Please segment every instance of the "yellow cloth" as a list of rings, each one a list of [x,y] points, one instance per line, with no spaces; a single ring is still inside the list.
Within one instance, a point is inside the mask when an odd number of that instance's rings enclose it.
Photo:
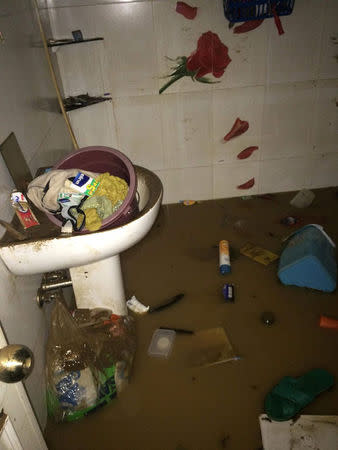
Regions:
[[[91,208],[96,209],[97,213],[101,219],[104,219],[112,215],[115,210],[113,207],[111,202],[107,197],[103,196],[97,196],[93,195],[93,196],[86,199],[82,206],[82,210],[84,211]]]
[[[115,176],[110,175],[107,171],[107,173],[101,174],[97,179],[99,185],[94,194],[93,197],[98,196],[105,196],[110,200],[113,207],[118,203],[122,204],[123,201],[127,195],[129,187],[125,180]],[[96,231],[100,228],[102,224],[102,220],[99,216],[96,209],[90,208],[85,210],[86,220],[86,228],[90,231]]]
[[[100,183],[93,196],[105,196],[110,199],[113,206],[118,202],[124,200],[128,192],[129,187],[125,180],[115,176],[110,175],[107,171],[107,173],[101,174],[96,180]]]
[[[90,231],[96,231],[100,228],[102,224],[102,220],[97,213],[97,210],[93,208],[89,208],[85,210],[86,222],[86,228]]]

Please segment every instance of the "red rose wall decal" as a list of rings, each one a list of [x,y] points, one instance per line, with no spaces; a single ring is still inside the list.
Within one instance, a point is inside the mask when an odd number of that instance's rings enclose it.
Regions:
[[[222,43],[217,34],[210,31],[202,34],[198,40],[197,49],[188,57],[184,56],[176,58],[177,65],[173,68],[173,72],[168,76],[170,79],[159,91],[160,94],[166,90],[170,86],[181,78],[188,76],[194,81],[205,83],[214,83],[216,82],[204,77],[208,74],[213,74],[214,78],[219,78],[223,75],[226,68],[231,61],[231,60],[228,54],[228,48]]]
[[[228,54],[228,48],[222,43],[217,34],[208,31],[207,33],[202,34],[198,41],[197,49],[189,57],[187,61],[187,70],[196,72],[196,78],[200,78],[207,74],[212,73],[216,78],[220,78],[224,73],[225,69],[231,61],[231,60]]]

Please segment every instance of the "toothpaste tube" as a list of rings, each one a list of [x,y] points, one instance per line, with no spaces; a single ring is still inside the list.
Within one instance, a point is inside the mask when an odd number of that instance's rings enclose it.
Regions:
[[[11,195],[11,202],[14,209],[22,225],[25,229],[29,228],[33,226],[40,225],[34,214],[31,210],[26,198],[21,192],[15,191]]]
[[[140,314],[144,314],[148,312],[150,307],[148,306],[143,305],[135,296],[133,296],[126,302],[127,304],[128,309],[129,309],[134,312]]]
[[[230,258],[229,247],[229,242],[226,240],[221,240],[219,244],[219,260],[220,272],[223,276],[224,275],[231,272]]]
[[[66,204],[70,203],[73,205],[71,206],[78,205],[79,205],[84,198],[85,197],[83,194],[77,193],[66,193],[62,192],[58,194],[58,203],[61,204]]]
[[[93,178],[81,172],[78,172],[78,173],[73,180],[71,184],[71,187],[75,190],[82,194],[90,197],[94,194],[99,184],[100,183]]]

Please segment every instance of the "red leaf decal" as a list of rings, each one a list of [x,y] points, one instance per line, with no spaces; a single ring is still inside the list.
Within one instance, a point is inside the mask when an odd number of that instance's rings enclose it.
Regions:
[[[244,23],[240,25],[235,27],[233,32],[236,34],[239,34],[248,32],[253,30],[257,28],[263,23],[264,19],[260,19],[262,20],[253,20],[245,22]]]
[[[233,126],[230,131],[224,138],[225,141],[228,141],[233,138],[239,136],[247,131],[249,127],[249,123],[246,121],[242,121],[241,119],[237,118]]]
[[[236,187],[239,189],[240,189],[244,190],[249,189],[253,187],[255,183],[255,178],[253,178],[244,183]]]
[[[193,7],[189,5],[184,2],[180,1],[178,1],[176,5],[176,12],[183,15],[186,19],[193,20],[196,16],[198,7]]]
[[[238,159],[246,159],[250,157],[252,153],[256,150],[258,150],[258,146],[250,146],[241,151],[237,156]]]

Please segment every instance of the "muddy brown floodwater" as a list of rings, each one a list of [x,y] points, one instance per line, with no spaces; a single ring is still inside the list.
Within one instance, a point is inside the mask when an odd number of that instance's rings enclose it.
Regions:
[[[294,229],[280,224],[280,218],[289,215],[301,216],[304,223],[321,223],[334,241],[338,242],[338,199],[336,189],[315,190],[316,197],[312,206],[306,209],[298,210],[288,205],[293,193],[280,194],[267,198],[213,200],[190,206],[177,205],[163,206],[153,229],[143,241],[122,255],[122,259],[127,295],[135,294],[140,301],[153,306],[180,292],[187,294],[181,301],[164,311],[137,317],[138,347],[130,387],[120,398],[78,423],[66,424],[48,424],[46,438],[50,450],[243,450],[259,450],[261,441],[258,417],[262,411],[265,394],[285,375],[298,376],[315,367],[327,368],[338,379],[338,361],[337,354],[338,332],[320,329],[318,325],[319,314],[338,317],[338,293],[328,294],[301,288],[283,286],[276,276],[278,261],[265,267],[240,254],[239,249],[248,241],[274,252],[280,253],[283,238]],[[198,330],[206,328],[224,327],[236,354],[241,355],[241,360],[206,368],[188,368],[184,363],[184,350],[190,335],[177,335],[170,359],[166,360],[148,357],[147,350],[154,330],[160,326]],[[337,387],[323,394],[304,410],[304,414],[338,414],[338,390]],[[232,273],[221,277],[218,268],[218,241],[228,239],[231,247]],[[222,286],[227,282],[235,284],[235,303],[225,303],[221,294]],[[260,317],[264,311],[271,311],[276,319],[271,327],[262,325]]]

